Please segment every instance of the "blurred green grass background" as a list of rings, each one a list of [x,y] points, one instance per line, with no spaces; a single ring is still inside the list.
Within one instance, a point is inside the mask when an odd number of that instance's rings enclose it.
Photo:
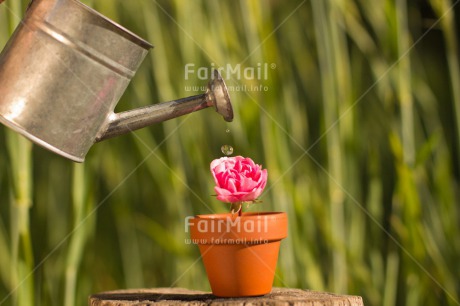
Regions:
[[[267,79],[256,80],[232,75],[227,78],[235,113],[234,123],[225,123],[211,108],[101,143],[92,148],[84,164],[74,164],[36,146],[2,126],[0,132],[0,305],[85,305],[88,295],[102,291],[127,288],[178,286],[202,290],[210,290],[196,246],[185,244],[184,217],[195,214],[227,211],[228,207],[215,201],[209,163],[222,155],[220,148],[224,143],[234,146],[235,154],[249,156],[269,170],[269,181],[261,203],[251,210],[279,210],[289,212],[289,238],[283,242],[274,285],[361,295],[367,305],[460,305],[460,211],[460,88],[458,24],[452,0],[312,0],[306,1],[114,0],[102,1],[88,0],[83,2],[155,44],[117,107],[118,111],[197,94],[189,86],[207,85],[196,72],[185,79],[185,64],[201,67],[254,67],[268,63]],[[4,45],[23,14],[28,1],[8,0],[0,6],[0,47]],[[251,88],[262,85],[264,90],[236,90],[242,87]]]

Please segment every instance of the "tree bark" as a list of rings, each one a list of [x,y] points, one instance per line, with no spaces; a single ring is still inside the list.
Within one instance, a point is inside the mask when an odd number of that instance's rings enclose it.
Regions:
[[[216,297],[208,292],[197,291],[180,288],[157,288],[155,289],[146,289],[124,290],[105,292],[90,296],[89,301],[89,306],[132,306],[169,305],[185,305],[189,306],[208,305],[219,306],[230,305],[234,306],[243,305],[262,305],[266,306],[271,305],[281,305],[324,306],[364,306],[362,298],[358,296],[342,295],[338,295],[330,293],[306,290],[285,288],[273,288],[271,293],[263,296],[255,297],[227,298],[222,298]]]

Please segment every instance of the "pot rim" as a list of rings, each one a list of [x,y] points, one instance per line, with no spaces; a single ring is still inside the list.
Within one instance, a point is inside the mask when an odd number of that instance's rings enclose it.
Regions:
[[[189,219],[188,224],[190,228],[190,236],[194,244],[241,244],[245,245],[250,244],[259,244],[273,242],[286,238],[288,229],[287,224],[287,214],[284,212],[252,212],[245,213],[241,216],[235,216],[229,213],[198,215]]]

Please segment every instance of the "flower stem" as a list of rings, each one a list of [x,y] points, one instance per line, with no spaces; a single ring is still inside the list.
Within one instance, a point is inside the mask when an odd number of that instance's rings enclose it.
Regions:
[[[240,216],[242,215],[242,204],[241,202],[237,202],[235,203],[231,203],[231,210],[232,214],[236,213],[237,212],[239,217]]]

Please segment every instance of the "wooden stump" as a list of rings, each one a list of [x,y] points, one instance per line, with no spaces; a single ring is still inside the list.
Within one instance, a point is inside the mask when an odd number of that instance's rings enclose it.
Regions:
[[[318,292],[306,290],[283,288],[273,288],[272,292],[264,296],[256,297],[232,298],[223,298],[215,297],[210,293],[179,288],[157,288],[155,289],[146,289],[124,290],[105,292],[93,295],[89,299],[89,306],[138,306],[161,305],[185,305],[189,306],[208,305],[220,306],[227,305],[292,305],[319,306],[364,306],[362,298],[358,296],[338,295],[330,293]]]

